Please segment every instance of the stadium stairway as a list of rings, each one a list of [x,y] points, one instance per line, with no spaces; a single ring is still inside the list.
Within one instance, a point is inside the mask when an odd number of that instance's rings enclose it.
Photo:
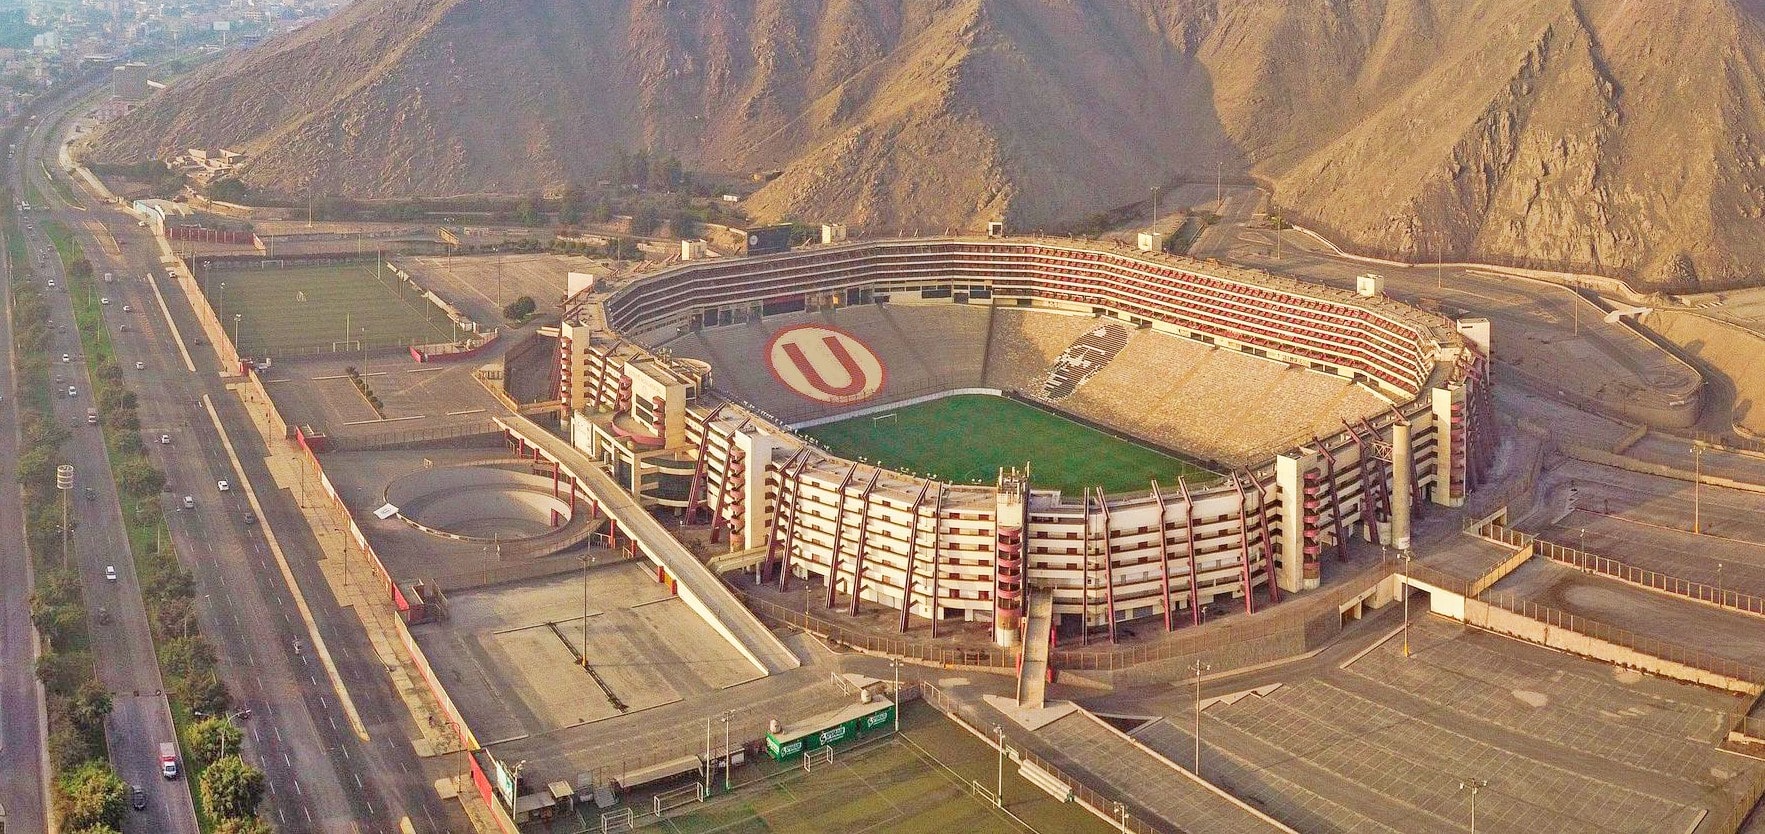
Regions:
[[[1050,670],[1049,664],[1052,636],[1053,595],[1051,589],[1030,587],[1025,634],[1023,642],[1017,690],[1019,707],[1038,710],[1045,706],[1045,692]]]

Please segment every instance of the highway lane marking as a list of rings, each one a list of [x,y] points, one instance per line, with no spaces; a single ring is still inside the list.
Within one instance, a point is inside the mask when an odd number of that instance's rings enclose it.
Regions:
[[[172,316],[154,277],[149,273],[148,281],[188,371],[194,375],[197,370],[181,335],[173,320]]]
[[[288,590],[305,623],[312,647],[317,651],[350,722],[359,738],[366,742],[370,736],[343,682],[315,620],[311,610],[273,531],[266,526],[262,530],[265,541],[275,557]],[[203,404],[231,463],[232,469],[254,513],[260,518],[266,518],[253,486],[245,476],[242,464],[209,395],[205,393],[202,398]]]

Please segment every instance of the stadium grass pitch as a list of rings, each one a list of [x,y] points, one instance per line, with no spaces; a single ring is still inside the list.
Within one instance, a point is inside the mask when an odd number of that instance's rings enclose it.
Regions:
[[[839,455],[867,460],[892,469],[930,475],[955,483],[995,482],[999,467],[1030,465],[1034,485],[1076,493],[1086,487],[1100,487],[1111,494],[1146,489],[1154,478],[1162,484],[1174,484],[1179,476],[1194,478],[1211,474],[1205,469],[1152,448],[1123,440],[1079,423],[1008,398],[981,394],[952,396],[875,415],[862,416],[801,430]]]
[[[447,342],[453,338],[454,326],[443,312],[407,285],[401,289],[399,279],[389,270],[371,261],[302,266],[197,271],[198,279],[230,334],[237,324],[242,352],[248,356],[288,357],[405,345]],[[233,315],[242,314],[243,318],[235,323]]]

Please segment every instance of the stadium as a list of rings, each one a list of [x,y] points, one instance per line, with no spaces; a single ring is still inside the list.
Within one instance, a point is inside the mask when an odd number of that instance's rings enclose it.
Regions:
[[[572,445],[599,461],[643,506],[709,528],[712,542],[753,555],[762,582],[821,581],[828,608],[886,607],[898,613],[900,631],[954,621],[991,623],[996,644],[1015,645],[1026,608],[1038,604],[1059,627],[1108,628],[1130,621],[1197,622],[1209,604],[1254,606],[1318,586],[1327,564],[1354,536],[1406,548],[1411,520],[1426,505],[1460,506],[1491,464],[1496,429],[1489,385],[1490,330],[1484,319],[1451,320],[1385,299],[1378,276],[1365,276],[1355,294],[1258,272],[1090,242],[991,237],[866,241],[732,260],[693,260],[610,287],[572,273],[559,329],[559,387]]]

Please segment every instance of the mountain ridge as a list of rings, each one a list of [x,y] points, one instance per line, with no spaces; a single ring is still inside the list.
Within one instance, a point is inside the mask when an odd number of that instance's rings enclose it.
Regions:
[[[1368,0],[1314,5],[1242,0],[712,0],[686,6],[666,0],[528,0],[518,10],[487,0],[361,0],[328,20],[212,64],[103,130],[88,157],[102,163],[169,157],[187,147],[235,146],[251,155],[242,179],[269,194],[373,197],[532,193],[588,181],[618,149],[666,151],[698,170],[783,172],[746,201],[755,217],[839,221],[879,231],[942,231],[1005,216],[1016,229],[1046,228],[1146,198],[1149,188],[1221,169],[1265,183],[1283,213],[1366,253],[1425,260],[1445,256],[1604,272],[1662,287],[1725,286],[1758,281],[1765,195],[1765,57],[1765,0],[1686,0],[1666,6],[1617,0]]]

